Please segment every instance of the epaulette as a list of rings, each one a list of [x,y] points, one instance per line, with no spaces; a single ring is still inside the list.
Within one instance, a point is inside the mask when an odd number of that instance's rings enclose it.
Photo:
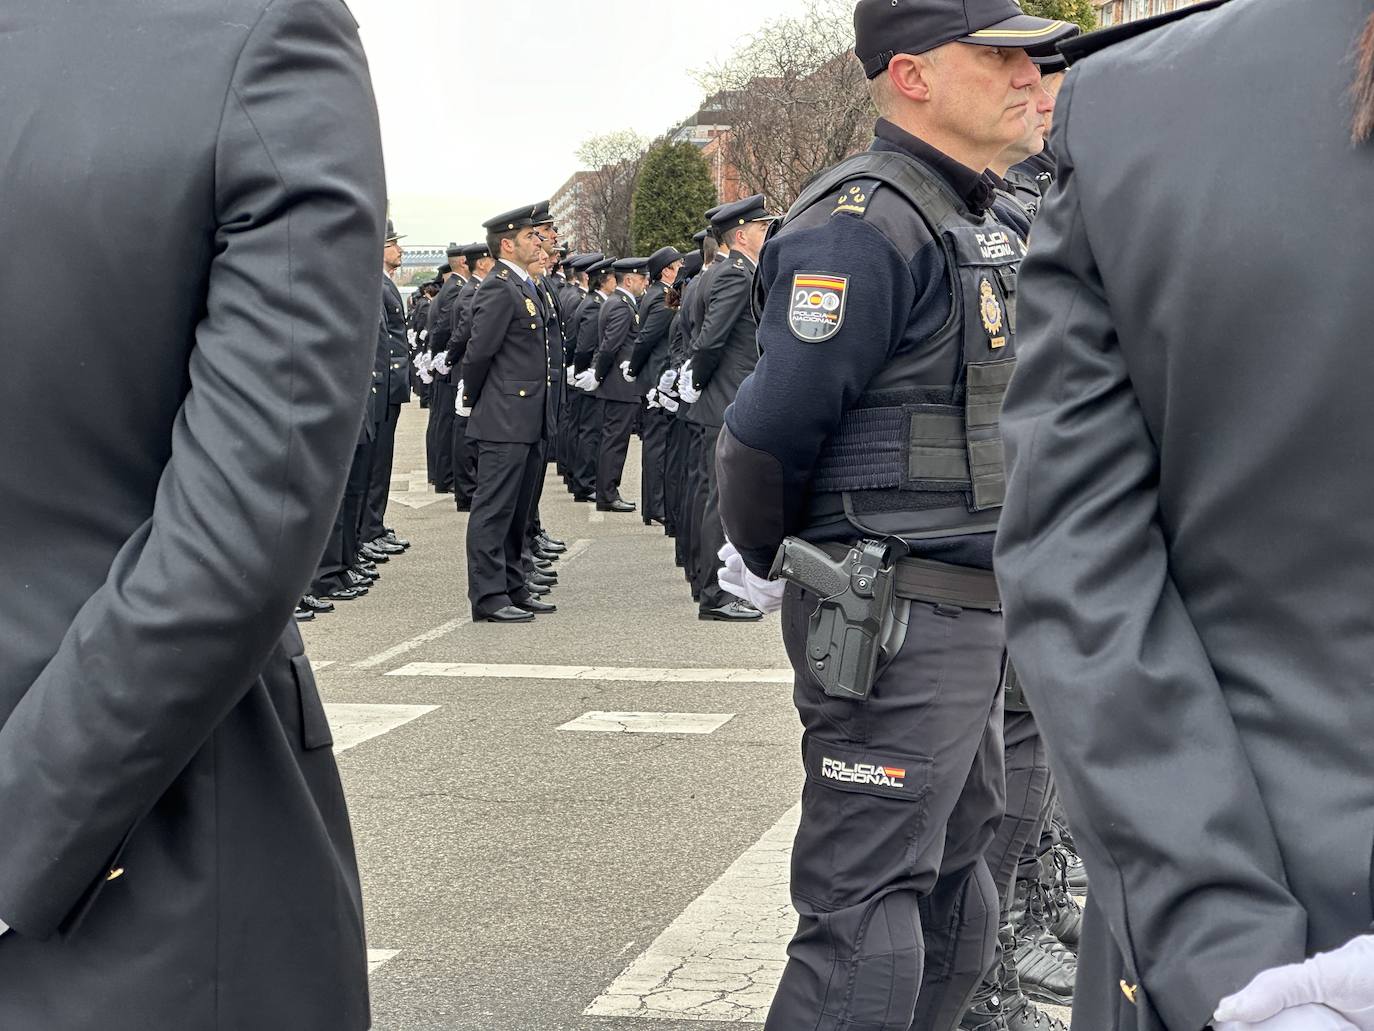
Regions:
[[[736,258],[734,262],[734,267],[740,269],[746,268],[744,262],[742,258]]]
[[[866,215],[867,207],[874,193],[880,187],[880,181],[875,179],[856,179],[847,182],[841,186],[841,192],[836,196],[832,216],[843,213],[861,216]]]
[[[1100,51],[1171,23],[1220,6],[1230,0],[1201,0],[1201,1],[1163,14],[1099,30],[1072,38],[1060,44],[1057,48],[1070,65]]]
[[[497,278],[502,280],[506,280],[509,274],[509,270],[503,267],[500,271],[497,272]]]

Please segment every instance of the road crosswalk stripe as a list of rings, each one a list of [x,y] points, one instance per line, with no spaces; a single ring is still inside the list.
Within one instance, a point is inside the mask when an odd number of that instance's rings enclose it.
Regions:
[[[491,664],[414,662],[388,672],[386,676],[486,679],[584,680],[610,682],[679,683],[746,683],[791,684],[794,673],[789,669],[598,667],[525,664]]]
[[[334,740],[334,752],[339,754],[364,742],[394,730],[438,708],[432,705],[328,703],[325,707]]]
[[[795,805],[699,897],[584,1011],[586,1016],[628,1016],[663,1019],[763,1023],[786,960],[785,949],[797,922],[788,894],[790,854],[801,811]]]
[[[369,974],[374,974],[384,964],[399,954],[399,950],[368,949],[368,958]]]
[[[706,734],[713,733],[732,719],[734,714],[650,712],[614,712],[592,711],[557,728],[561,731],[616,733]]]

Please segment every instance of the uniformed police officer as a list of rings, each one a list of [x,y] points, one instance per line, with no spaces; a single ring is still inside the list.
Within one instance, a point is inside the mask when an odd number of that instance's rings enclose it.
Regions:
[[[1021,255],[987,213],[994,192],[981,173],[1022,131],[1039,75],[1022,46],[1063,36],[1070,26],[1027,16],[1010,0],[928,0],[920,4],[860,0],[855,9],[856,47],[880,115],[871,149],[820,175],[793,207],[763,255],[759,279],[765,300],[758,334],[763,357],[726,415],[718,456],[728,582],[768,609],[782,605],[784,638],[797,675],[795,699],[804,729],[803,813],[793,860],[792,897],[801,918],[767,1028],[945,1031],[956,1023],[993,951],[1000,905],[983,854],[1003,811],[1000,686],[1004,643],[990,555],[1003,491],[997,412],[1015,361],[1014,278]],[[807,652],[833,620],[810,622],[821,600],[811,591],[767,580],[784,535],[799,535],[840,556],[865,537],[890,550],[896,596],[886,608],[883,661],[864,698],[826,692]]]
[[[668,304],[668,292],[675,282],[684,257],[676,248],[669,246],[657,250],[648,259],[649,285],[639,302],[639,326],[628,368],[628,375],[635,382],[647,386],[646,398],[656,394],[656,384],[670,362],[670,331],[677,308]],[[645,525],[657,522],[666,527],[665,477],[666,455],[670,415],[656,399],[650,401],[642,416],[641,495],[641,517]]]
[[[448,342],[452,333],[455,306],[459,294],[468,281],[470,272],[463,246],[452,242],[447,249],[447,264],[438,270],[442,285],[427,314],[426,341],[433,378],[431,389],[432,400],[426,434],[426,449],[429,478],[437,493],[448,494],[454,492],[454,476],[452,452],[455,388],[446,359]]]
[[[470,271],[470,277],[459,293],[454,305],[451,331],[447,340],[435,342],[436,353],[443,353],[443,363],[449,370],[449,378],[455,382],[471,335],[472,313],[476,290],[491,271],[494,261],[485,242],[466,244],[462,249]],[[459,399],[455,391],[453,402],[454,414],[450,444],[454,481],[453,490],[457,512],[470,512],[476,486],[477,446],[467,435],[468,419],[457,412]]]
[[[586,270],[603,259],[603,254],[597,253],[572,255],[567,262],[570,270],[569,285],[561,299],[562,310],[571,314],[566,325],[563,343],[564,388],[572,388],[575,377],[575,353],[581,306],[589,293]],[[560,415],[557,449],[557,463],[565,484],[571,490],[577,445],[580,429],[581,400],[583,392],[572,389],[563,389],[563,409]]]
[[[689,453],[689,428],[685,420],[685,407],[680,402],[676,388],[677,370],[687,359],[687,338],[685,326],[684,297],[703,265],[703,256],[700,250],[694,250],[685,257],[671,292],[676,295],[669,335],[669,352],[667,364],[656,382],[656,396],[668,419],[665,452],[664,498],[666,509],[665,532],[674,538],[674,558],[679,568],[687,570],[690,533],[687,512],[686,484]]]
[[[543,443],[552,422],[549,413],[549,358],[541,302],[529,270],[542,264],[544,251],[534,228],[534,205],[527,205],[486,221],[488,247],[497,260],[494,272],[481,283],[474,298],[471,335],[462,360],[458,414],[469,418],[467,435],[478,443],[477,485],[467,529],[468,592],[474,621],[524,622],[556,608],[539,600],[527,581],[523,555],[535,488],[543,473]]]
[[[691,356],[682,373],[678,394],[692,403],[685,419],[700,429],[699,480],[705,496],[698,533],[699,620],[729,622],[760,620],[761,612],[722,589],[716,579],[717,555],[725,540],[721,525],[715,463],[716,446],[725,412],[745,378],[753,369],[758,357],[757,328],[750,301],[757,260],[773,216],[767,210],[761,194],[718,208],[712,216],[713,231],[730,256],[709,277],[701,322],[692,340]]]
[[[572,331],[575,340],[573,366],[574,382],[592,369],[600,333],[600,315],[602,307],[612,296],[616,283],[614,257],[605,257],[586,267],[590,291],[579,308]],[[598,456],[600,452],[603,415],[601,399],[585,390],[577,390],[580,400],[575,402],[575,421],[578,425],[578,434],[573,451],[569,489],[576,502],[590,502],[595,498]]]

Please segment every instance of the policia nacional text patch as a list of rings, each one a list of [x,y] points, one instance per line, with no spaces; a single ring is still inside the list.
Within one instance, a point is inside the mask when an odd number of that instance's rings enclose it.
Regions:
[[[788,322],[792,334],[804,342],[822,342],[834,336],[843,324],[847,295],[848,277],[825,273],[797,272],[794,276]]]

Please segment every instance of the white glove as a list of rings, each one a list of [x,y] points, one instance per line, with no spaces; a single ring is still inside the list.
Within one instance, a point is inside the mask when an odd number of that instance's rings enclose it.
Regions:
[[[434,383],[434,378],[426,366],[419,371],[419,377],[422,383],[428,385]]]
[[[736,548],[728,540],[718,553],[718,558],[726,564],[718,570],[718,583],[723,590],[745,600],[764,613],[778,612],[782,606],[786,582],[782,580],[769,580],[759,577],[748,569]]]
[[[575,376],[574,385],[578,388],[588,392],[594,391],[599,387],[600,382],[596,377],[594,369],[588,368],[587,370]]]
[[[657,388],[661,393],[671,393],[675,389],[678,379],[678,370],[670,368],[663,372],[658,381]]]
[[[417,342],[423,342],[427,340],[428,336],[428,329],[423,329],[418,332],[417,337]]]
[[[647,409],[652,410],[657,409],[661,407],[659,400],[658,393],[656,388],[651,388],[646,395]]]
[[[1270,1018],[1253,1023],[1238,1021],[1214,1021],[1210,1027],[1215,1031],[1359,1031],[1356,1027],[1334,1010],[1324,1005],[1312,1004],[1304,1004],[1281,1010]]]
[[[636,377],[630,373],[630,361],[626,360],[620,364],[620,370],[623,377],[627,382],[635,383]]]
[[[1274,968],[1261,973],[1241,991],[1222,1000],[1214,1016],[1219,1026],[1264,1027],[1267,1031],[1271,1021],[1303,1011],[1324,1010],[1336,1016],[1339,1023],[1317,1023],[1317,1015],[1308,1014],[1309,1022],[1290,1024],[1295,1028],[1355,1027],[1360,1031],[1374,1031],[1374,934],[1353,939],[1340,949],[1315,956],[1303,963]]]
[[[681,400],[687,403],[694,403],[700,398],[701,394],[694,385],[690,358],[678,373],[678,393]]]
[[[447,374],[452,370],[446,360],[446,354],[442,355],[435,355],[430,364],[432,371],[442,376]]]
[[[460,380],[457,386],[455,401],[455,412],[458,417],[469,418],[472,414],[473,408],[464,406],[464,399],[465,389],[464,382]]]
[[[410,347],[413,348],[416,344],[418,338],[416,330],[411,329],[407,331],[407,337]]]
[[[659,394],[659,402],[664,409],[671,413],[677,413],[680,408],[679,402],[675,399],[667,395]]]
[[[566,370],[566,381],[568,386],[575,386],[575,382],[577,373],[573,366],[568,366]]]

